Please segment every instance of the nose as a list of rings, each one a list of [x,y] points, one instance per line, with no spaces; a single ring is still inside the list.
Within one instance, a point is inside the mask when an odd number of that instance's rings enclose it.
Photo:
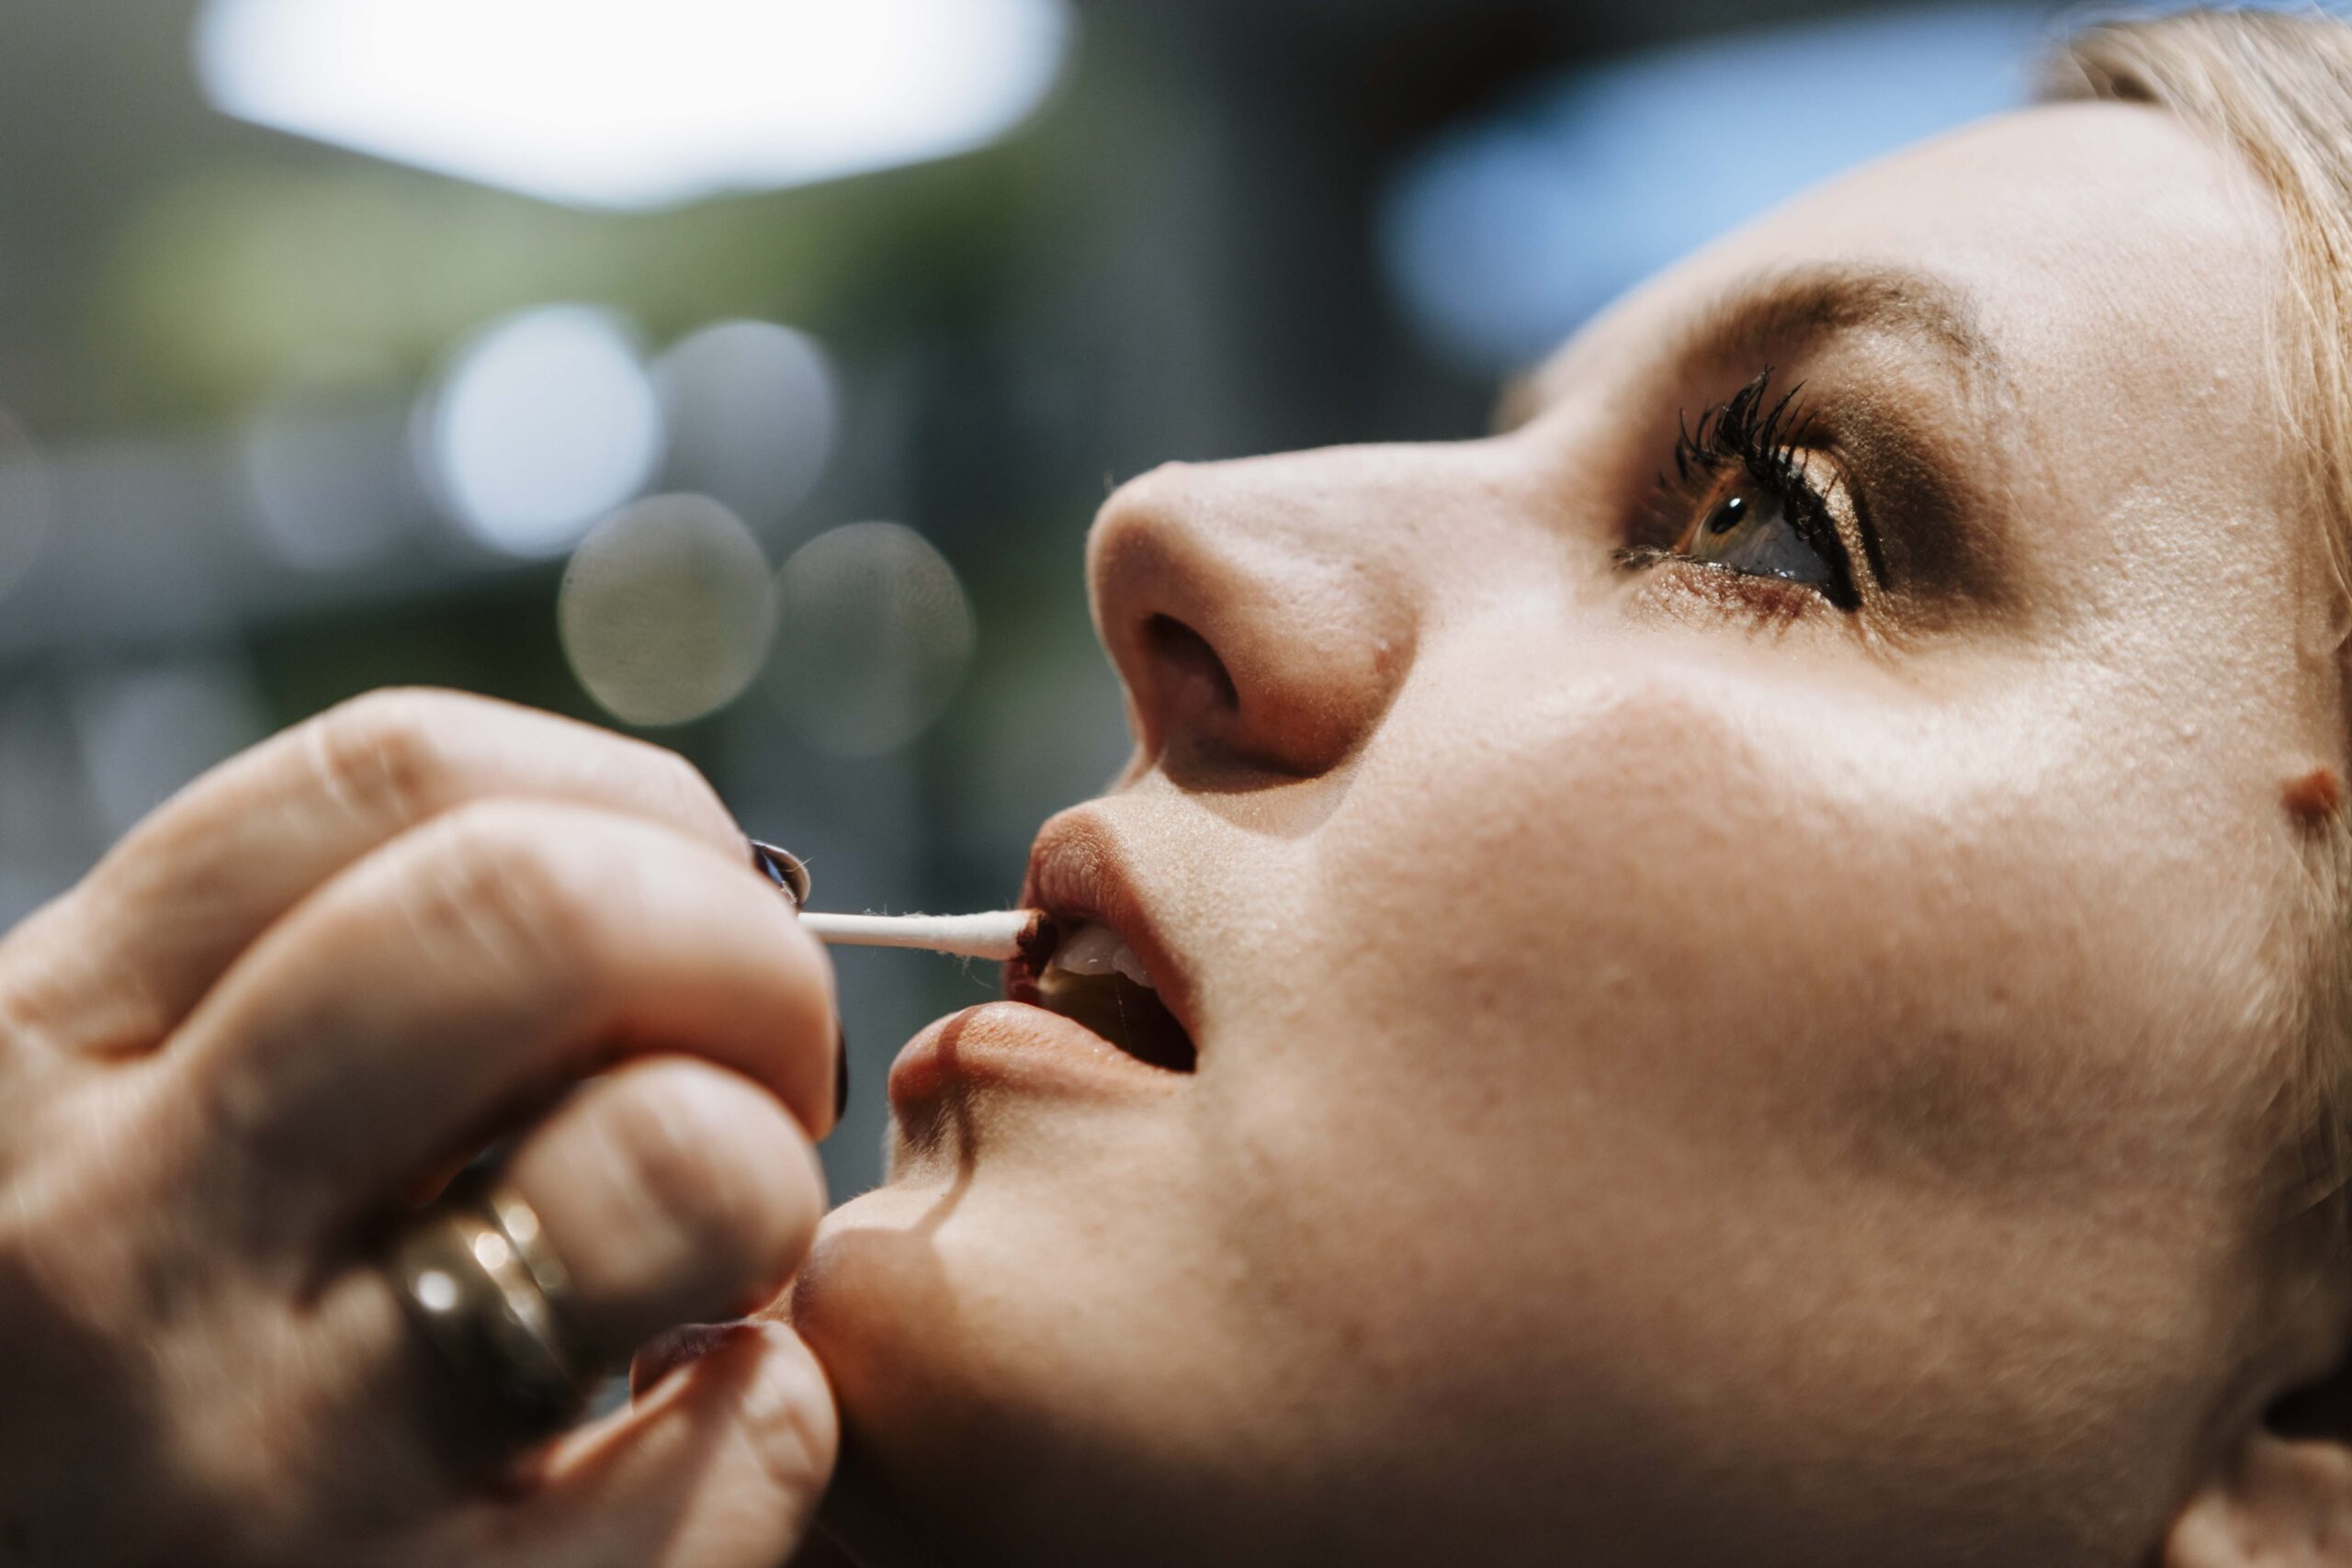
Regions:
[[[1410,571],[1392,538],[1374,522],[1386,511],[1365,493],[1365,449],[1356,448],[1352,464],[1337,454],[1304,454],[1201,466],[1170,464],[1126,484],[1103,505],[1088,541],[1089,583],[1098,631],[1125,685],[1144,761],[1195,775],[1311,777],[1329,772],[1356,750],[1376,728],[1411,665],[1417,618]]]

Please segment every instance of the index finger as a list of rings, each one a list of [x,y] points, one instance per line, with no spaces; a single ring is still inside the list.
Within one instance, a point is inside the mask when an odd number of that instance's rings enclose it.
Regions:
[[[153,1048],[176,1026],[248,945],[313,889],[402,832],[466,803],[500,795],[589,805],[648,818],[741,859],[746,840],[707,782],[676,753],[587,725],[499,701],[448,692],[405,690],[375,693],[337,706],[232,760],[199,779],[138,825],[72,894],[24,924],[0,951],[0,983],[33,1037],[57,1048],[124,1054]]]
[[[259,1233],[294,1237],[304,1247],[454,1156],[460,1157],[565,1087],[627,1059],[667,1054],[700,1057],[760,1084],[816,1137],[831,1128],[836,1027],[831,964],[785,902],[730,858],[723,861],[658,826],[585,807],[498,801],[476,805],[408,835],[340,875],[244,953],[183,1029],[181,1048],[156,1064],[170,1080],[175,1134],[247,1171],[253,1186],[236,1205]]]

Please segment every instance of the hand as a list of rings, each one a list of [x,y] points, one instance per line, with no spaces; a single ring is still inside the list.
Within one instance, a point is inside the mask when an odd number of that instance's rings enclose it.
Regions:
[[[0,1564],[224,1561],[271,1563],[605,1564],[771,1568],[801,1539],[835,1454],[835,1416],[819,1368],[780,1324],[739,1330],[636,1405],[529,1454],[485,1447],[478,1396],[413,1328],[381,1265],[381,1241],[413,1193],[536,1109],[506,1169],[571,1276],[576,1337],[611,1362],[670,1324],[736,1315],[773,1297],[806,1252],[825,1201],[810,1137],[830,1129],[837,1034],[828,961],[750,863],[744,839],[702,778],[673,753],[541,714],[447,694],[363,697],[230,761],[158,809],[74,889],[0,943]]]

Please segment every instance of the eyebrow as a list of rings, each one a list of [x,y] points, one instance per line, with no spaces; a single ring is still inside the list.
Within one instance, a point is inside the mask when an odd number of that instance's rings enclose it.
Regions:
[[[1732,359],[1760,359],[1832,336],[1862,332],[1888,333],[1930,345],[1954,363],[1975,394],[2006,381],[2006,371],[1966,292],[1944,278],[1909,268],[1813,264],[1747,276],[1720,291],[1676,331],[1664,362],[1687,366]],[[1549,363],[1507,384],[1498,407],[1497,426],[1510,429],[1542,408]]]
[[[1678,357],[1688,359],[1752,355],[1838,333],[1876,330],[1919,339],[1945,352],[1973,374],[1996,375],[2000,362],[1965,292],[1935,275],[1908,269],[1816,265],[1755,276],[1725,290],[1702,310],[1680,336]]]

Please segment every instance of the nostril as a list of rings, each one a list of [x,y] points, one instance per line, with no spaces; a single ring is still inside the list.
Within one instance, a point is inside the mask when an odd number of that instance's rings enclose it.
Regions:
[[[1164,614],[1153,614],[1141,628],[1144,647],[1163,686],[1162,698],[1207,711],[1234,713],[1239,706],[1238,689],[1229,671],[1208,641],[1186,624]]]

